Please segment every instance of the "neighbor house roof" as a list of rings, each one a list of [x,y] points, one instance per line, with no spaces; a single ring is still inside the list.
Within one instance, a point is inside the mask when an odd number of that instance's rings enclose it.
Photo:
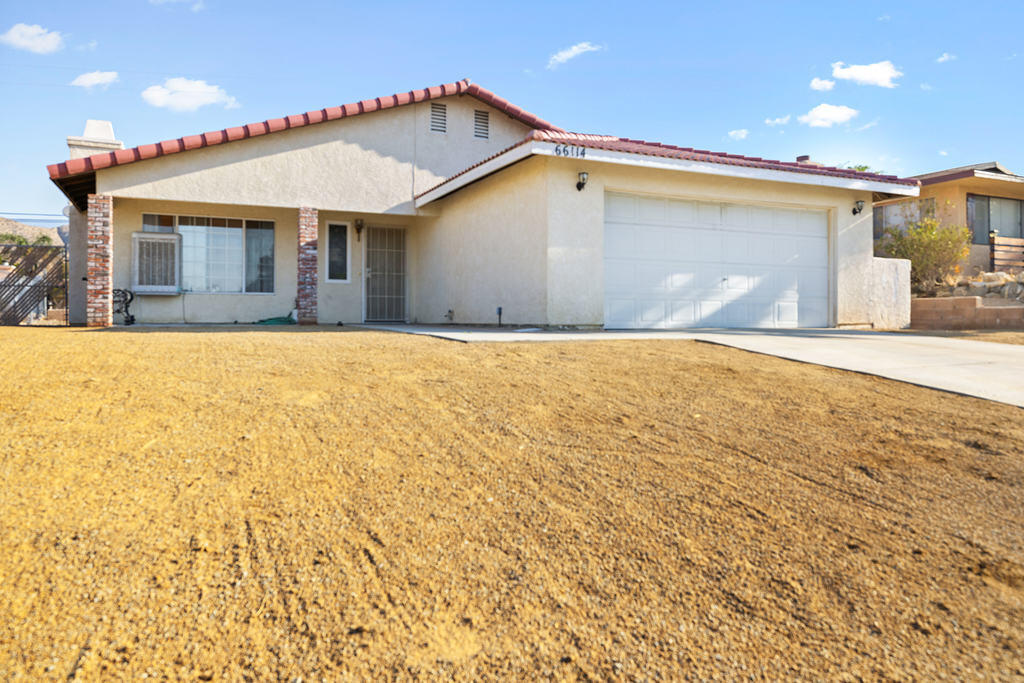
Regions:
[[[920,180],[923,185],[927,185],[954,180],[969,178],[982,178],[996,180],[1003,180],[1011,182],[1024,182],[1024,176],[1016,175],[997,162],[993,161],[953,168],[919,175],[913,177]]]
[[[455,95],[469,95],[530,127],[557,131],[561,129],[467,79],[455,82],[307,112],[300,114],[248,124],[110,152],[104,152],[81,158],[68,160],[47,166],[50,177],[79,208],[83,208],[85,196],[95,190],[93,173],[98,170],[192,150],[213,146],[373,112]]]
[[[417,205],[421,206],[501,168],[533,154],[551,154],[550,146],[525,150],[532,143],[551,143],[556,147],[564,145],[613,153],[597,160],[606,161],[627,161],[630,156],[653,157],[683,162],[696,162],[694,166],[673,165],[681,170],[710,171],[703,165],[716,165],[722,167],[743,167],[747,169],[840,179],[853,182],[815,182],[819,184],[856,187],[859,182],[866,190],[885,191],[878,185],[899,186],[917,189],[920,181],[912,178],[903,178],[797,161],[789,162],[681,147],[660,143],[612,136],[585,134],[548,130],[534,130],[520,142],[452,176],[417,196]],[[724,170],[721,175],[752,175]],[[554,156],[563,155],[556,150]],[[798,178],[791,181],[801,182]]]

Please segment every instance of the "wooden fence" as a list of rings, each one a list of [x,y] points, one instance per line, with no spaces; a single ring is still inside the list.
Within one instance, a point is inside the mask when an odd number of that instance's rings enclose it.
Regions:
[[[990,247],[990,270],[994,272],[999,271],[1024,270],[1024,239],[999,236],[991,232],[989,237]]]

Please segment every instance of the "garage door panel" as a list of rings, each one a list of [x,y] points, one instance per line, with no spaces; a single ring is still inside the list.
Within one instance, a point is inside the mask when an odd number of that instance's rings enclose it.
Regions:
[[[607,193],[605,196],[605,212],[606,220],[611,220],[632,221],[636,219],[636,197],[622,194]]]
[[[607,200],[605,274],[606,326],[635,328],[708,327],[775,327],[824,326],[828,324],[829,298],[827,212],[722,203],[640,197],[629,199],[611,193]]]
[[[677,200],[670,200],[668,203],[668,222],[674,225],[693,225],[696,220],[697,212],[696,202]]]
[[[607,298],[606,301],[605,311],[606,325],[613,327],[634,327],[636,322],[635,308],[633,299],[615,298]]]
[[[649,223],[649,222],[660,223],[666,222],[667,214],[667,200],[642,197],[637,200],[637,217],[640,222]]]
[[[636,279],[635,275],[636,263],[631,261],[611,260],[606,260],[605,265],[605,286],[606,292],[613,294],[617,293],[630,292],[636,288]]]
[[[664,229],[643,226],[636,229],[636,256],[643,259],[654,259],[663,258],[665,251],[665,238]]]
[[[673,324],[680,325],[692,325],[696,320],[695,310],[696,306],[696,302],[687,300],[688,301],[672,301],[670,304],[670,319]]]
[[[605,241],[604,245],[606,257],[613,257],[632,258],[636,256],[635,247],[635,229],[629,226],[610,224],[605,231]]]

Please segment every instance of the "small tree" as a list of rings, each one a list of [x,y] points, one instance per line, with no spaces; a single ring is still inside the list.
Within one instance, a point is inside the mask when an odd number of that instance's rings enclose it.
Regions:
[[[918,292],[931,293],[936,285],[959,272],[959,262],[969,254],[971,234],[965,226],[944,224],[934,217],[925,217],[901,229],[897,228],[886,228],[879,244],[883,255],[911,260],[911,279],[913,288]]]

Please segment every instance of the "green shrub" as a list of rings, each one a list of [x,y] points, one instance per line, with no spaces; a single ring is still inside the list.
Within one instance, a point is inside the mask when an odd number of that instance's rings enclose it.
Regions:
[[[879,246],[882,253],[889,257],[911,260],[911,285],[916,291],[926,293],[932,292],[936,285],[959,273],[959,264],[969,253],[971,234],[966,226],[942,224],[937,218],[927,217],[908,225],[905,229],[887,228],[880,240]]]

